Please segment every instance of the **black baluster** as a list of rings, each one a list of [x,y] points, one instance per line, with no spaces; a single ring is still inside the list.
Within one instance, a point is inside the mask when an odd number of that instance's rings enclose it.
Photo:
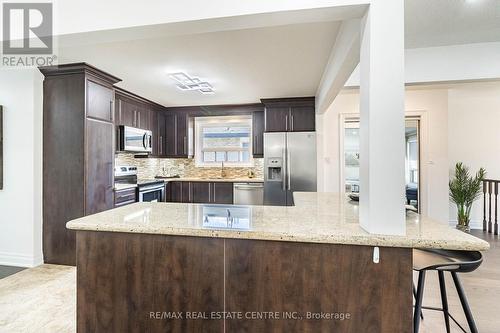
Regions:
[[[498,235],[498,223],[497,214],[498,196],[498,181],[496,181],[495,184],[494,192],[495,196],[495,218],[494,231],[494,235]]]
[[[488,181],[488,185],[489,203],[489,208],[488,229],[488,233],[492,233],[493,228],[492,225],[491,212],[492,214],[492,207],[491,203],[492,197],[492,181]]]
[[[484,233],[487,229],[486,218],[486,194],[487,190],[486,188],[487,184],[486,180],[483,180],[483,231]]]

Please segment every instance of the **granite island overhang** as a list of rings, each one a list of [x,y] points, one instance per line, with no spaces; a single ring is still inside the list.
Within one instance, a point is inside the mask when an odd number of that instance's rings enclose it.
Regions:
[[[295,207],[211,205],[172,203],[138,203],[67,222],[67,228],[77,231],[77,331],[126,331],[133,327],[152,332],[168,330],[179,331],[291,331],[312,332],[327,331],[350,332],[412,332],[412,248],[433,248],[487,251],[489,244],[475,237],[413,213],[407,215],[406,236],[371,235],[360,227],[358,221],[358,206],[337,195],[325,193],[294,193]],[[375,246],[380,254],[378,260],[374,260]]]

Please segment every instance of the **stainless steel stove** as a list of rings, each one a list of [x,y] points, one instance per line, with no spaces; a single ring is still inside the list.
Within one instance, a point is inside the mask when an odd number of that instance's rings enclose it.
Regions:
[[[164,180],[156,179],[137,179],[137,167],[133,166],[115,166],[115,184],[131,184],[137,186],[138,196],[138,202],[161,202],[165,201],[165,184]]]

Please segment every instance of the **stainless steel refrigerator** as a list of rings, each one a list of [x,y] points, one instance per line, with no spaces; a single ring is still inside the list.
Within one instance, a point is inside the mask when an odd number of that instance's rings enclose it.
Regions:
[[[293,205],[293,198],[292,193],[296,191],[309,191],[313,192],[317,190],[316,149],[316,136],[315,132],[276,132],[276,133],[264,133],[264,205]]]

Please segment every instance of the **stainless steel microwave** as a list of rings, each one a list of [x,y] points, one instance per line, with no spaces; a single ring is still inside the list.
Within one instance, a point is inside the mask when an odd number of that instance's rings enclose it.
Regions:
[[[152,131],[146,130],[122,125],[118,127],[118,147],[119,151],[129,152],[146,153],[152,153]]]

